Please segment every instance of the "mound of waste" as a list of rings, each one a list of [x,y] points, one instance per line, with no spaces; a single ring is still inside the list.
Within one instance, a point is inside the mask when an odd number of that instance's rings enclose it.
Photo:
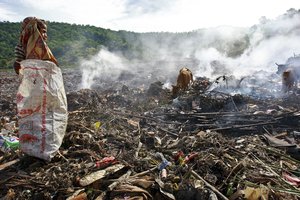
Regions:
[[[69,116],[66,134],[57,155],[49,162],[24,155],[13,143],[6,140],[18,136],[18,126],[16,116],[15,93],[18,83],[14,74],[0,75],[1,85],[0,101],[1,113],[1,132],[0,136],[5,143],[0,150],[0,197],[4,199],[66,199],[70,200],[87,199],[106,200],[131,199],[150,200],[179,199],[188,200],[247,199],[251,200],[266,199],[298,199],[300,195],[300,158],[299,153],[300,127],[299,96],[297,92],[274,98],[272,91],[263,97],[250,94],[265,93],[263,86],[252,87],[251,93],[226,92],[215,89],[214,82],[210,82],[204,78],[198,78],[188,91],[181,91],[176,98],[159,82],[154,82],[146,89],[120,85],[97,89],[87,89],[77,90],[74,84],[66,84]],[[72,82],[73,75],[63,77],[66,83]]]

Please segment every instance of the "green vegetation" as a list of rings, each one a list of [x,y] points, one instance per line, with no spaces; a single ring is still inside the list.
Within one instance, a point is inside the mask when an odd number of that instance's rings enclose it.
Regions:
[[[195,31],[183,33],[156,32],[150,33],[139,33],[124,31],[115,31],[87,25],[81,25],[53,22],[48,22],[48,44],[54,55],[62,67],[75,67],[79,65],[79,61],[83,59],[88,59],[96,54],[103,48],[123,56],[129,60],[133,59],[147,62],[152,61],[173,59],[178,60],[188,57],[193,58],[196,51],[210,47],[214,48],[228,56],[235,57],[241,54],[249,46],[249,40],[245,34],[241,37],[235,37],[230,39],[222,37],[222,33],[212,39],[208,39],[207,29],[203,29]],[[14,48],[18,42],[21,23],[0,22],[0,68],[11,68],[14,61]]]
[[[18,40],[20,29],[19,31],[20,24],[18,23],[0,22],[0,68],[7,68],[8,66],[12,66],[12,64],[14,60],[14,48],[16,45]]]
[[[86,59],[95,54],[102,48],[105,47],[110,51],[117,51],[123,53],[129,57],[128,51],[132,48],[125,38],[130,35],[131,38],[135,38],[139,34],[122,31],[115,31],[99,28],[92,26],[87,26],[63,23],[52,22],[48,22],[48,45],[59,62],[61,66],[68,66],[73,67],[77,65],[80,59]],[[10,68],[14,61],[14,48],[18,43],[21,24],[20,23],[0,22],[0,68]]]

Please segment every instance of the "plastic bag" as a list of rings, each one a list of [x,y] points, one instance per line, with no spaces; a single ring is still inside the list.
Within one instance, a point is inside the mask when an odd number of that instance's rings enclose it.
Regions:
[[[28,59],[21,62],[20,76],[22,80],[17,93],[17,104],[19,123],[19,131],[20,149],[27,154],[36,157],[49,161],[55,154],[61,145],[66,129],[68,116],[67,107],[67,101],[62,76],[61,69],[52,62],[32,59]]]
[[[15,150],[19,148],[19,139],[17,137],[11,136],[4,136],[0,134],[0,150],[3,152],[7,152],[11,150]]]

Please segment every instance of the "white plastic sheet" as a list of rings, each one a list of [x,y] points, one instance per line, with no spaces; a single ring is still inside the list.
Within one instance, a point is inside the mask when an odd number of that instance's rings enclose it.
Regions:
[[[61,69],[52,62],[32,59],[28,59],[21,62],[20,76],[22,80],[17,93],[17,104],[19,123],[19,131],[20,147],[22,151],[29,155],[50,161],[61,145],[66,129],[68,117],[67,106],[67,101],[62,76]]]

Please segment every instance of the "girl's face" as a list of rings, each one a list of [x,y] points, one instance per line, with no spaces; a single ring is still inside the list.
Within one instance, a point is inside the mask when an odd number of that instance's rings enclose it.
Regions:
[[[39,30],[43,38],[43,40],[45,40],[46,41],[48,37],[47,34],[47,25],[45,24],[41,24],[39,28]]]
[[[40,32],[42,36],[44,41],[45,40],[46,42],[47,38],[47,29],[42,28],[40,31]]]

